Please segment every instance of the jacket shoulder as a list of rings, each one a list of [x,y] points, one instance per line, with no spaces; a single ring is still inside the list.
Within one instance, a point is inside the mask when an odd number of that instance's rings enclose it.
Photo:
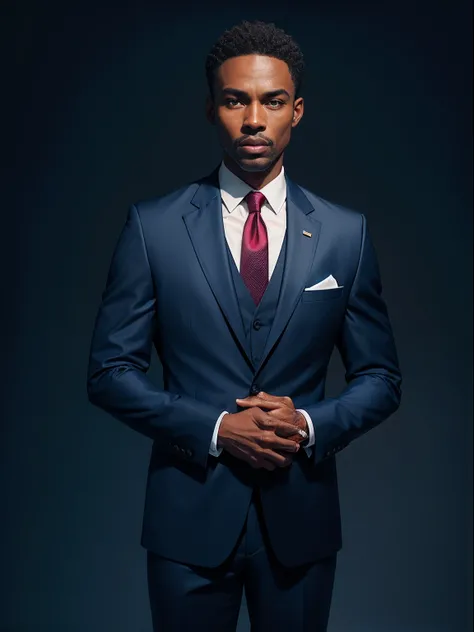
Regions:
[[[310,191],[301,185],[297,185],[302,191],[312,205],[317,216],[320,221],[328,221],[348,227],[356,227],[360,228],[361,224],[364,220],[364,215],[356,210],[328,200]]]
[[[163,195],[137,201],[134,205],[139,215],[143,218],[151,215],[155,216],[165,214],[174,208],[178,205],[189,203],[192,199],[200,184],[201,180],[197,180],[185,184]]]

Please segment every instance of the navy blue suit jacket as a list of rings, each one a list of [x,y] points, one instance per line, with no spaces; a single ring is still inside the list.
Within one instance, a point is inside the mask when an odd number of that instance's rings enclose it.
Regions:
[[[217,170],[209,176],[162,197],[132,205],[114,252],[91,343],[87,388],[90,401],[153,441],[148,473],[141,545],[161,555],[190,564],[217,566],[229,555],[243,526],[254,485],[259,487],[266,524],[274,552],[282,563],[291,566],[316,560],[336,552],[342,545],[335,453],[394,413],[399,405],[401,378],[390,324],[381,290],[378,264],[363,215],[327,202],[287,178],[287,256],[277,310],[259,363],[253,366],[228,263]],[[292,398],[296,407],[307,409],[313,421],[316,441],[311,458],[300,450],[290,467],[270,471],[254,468],[224,451],[218,459],[208,454],[215,423],[221,411],[239,412],[235,399],[259,390]],[[346,368],[347,387],[335,398],[325,398],[325,381],[328,363],[336,345]],[[153,344],[163,365],[163,388],[159,388],[147,376]],[[303,290],[332,274],[342,288],[308,292]],[[303,529],[305,535],[296,544],[292,534]]]

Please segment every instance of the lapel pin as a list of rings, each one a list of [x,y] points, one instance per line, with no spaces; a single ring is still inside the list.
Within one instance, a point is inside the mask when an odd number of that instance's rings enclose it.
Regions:
[[[303,235],[308,236],[306,237],[311,237],[312,235],[313,234],[304,230],[303,231]]]

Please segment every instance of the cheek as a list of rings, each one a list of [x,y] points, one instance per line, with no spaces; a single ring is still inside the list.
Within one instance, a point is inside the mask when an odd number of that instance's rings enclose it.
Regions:
[[[230,135],[231,131],[240,125],[240,118],[236,111],[223,110],[217,113],[217,119],[219,124],[223,129],[227,130]]]
[[[226,117],[220,117],[217,121],[218,134],[221,140],[226,141],[224,140],[231,141],[236,138],[239,134],[240,127],[239,122],[234,119],[236,118]]]
[[[281,128],[279,129],[278,134],[278,144],[280,148],[284,147],[289,143],[291,136],[291,129],[292,131],[291,123],[289,124],[288,125],[285,121],[285,125]]]

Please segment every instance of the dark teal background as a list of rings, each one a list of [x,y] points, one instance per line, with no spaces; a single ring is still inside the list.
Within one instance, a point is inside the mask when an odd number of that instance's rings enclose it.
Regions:
[[[164,193],[212,170],[221,157],[213,129],[204,121],[205,55],[221,31],[244,18],[274,20],[297,38],[307,58],[306,113],[287,152],[286,167],[292,178],[318,194],[366,213],[375,243],[404,377],[402,408],[389,420],[351,445],[338,456],[344,541],[339,561],[329,632],[467,632],[472,629],[472,245],[471,7],[468,1],[409,3],[314,2],[311,9],[300,3],[239,3],[183,5],[133,1],[123,10],[100,1],[93,3],[10,3],[2,7],[3,74],[2,89],[3,156],[6,176],[1,209],[2,331],[3,335],[1,442],[0,632],[150,632],[144,552],[139,543],[150,442],[87,403],[86,368],[91,334],[112,252],[130,202]],[[329,395],[344,385],[339,357],[333,357]],[[151,376],[160,385],[160,366],[155,355]],[[239,631],[249,630],[244,603]],[[311,537],[300,524],[294,527],[305,538]]]

